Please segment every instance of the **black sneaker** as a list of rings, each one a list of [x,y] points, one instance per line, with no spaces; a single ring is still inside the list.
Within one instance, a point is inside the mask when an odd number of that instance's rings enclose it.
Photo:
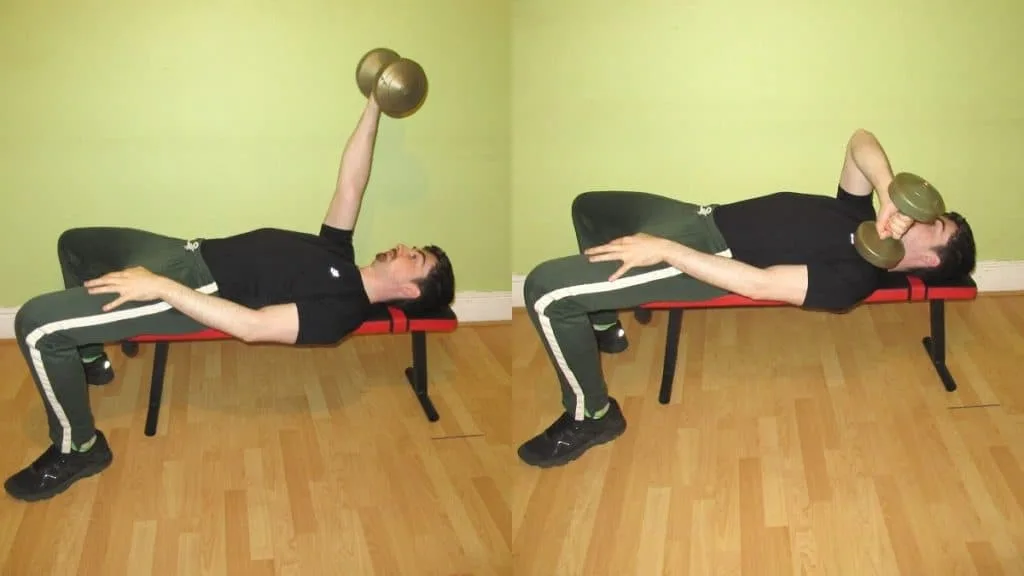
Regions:
[[[629,345],[624,329],[620,321],[616,321],[614,325],[604,330],[594,330],[600,352],[615,354],[625,351]]]
[[[29,466],[10,477],[3,486],[12,497],[26,501],[36,501],[50,498],[67,490],[74,482],[101,472],[111,464],[113,456],[105,436],[97,429],[95,443],[88,451],[62,454],[56,446],[52,445]]]
[[[83,363],[87,383],[93,385],[104,385],[112,381],[115,375],[110,361],[105,352],[99,358],[87,363]]]
[[[518,453],[521,459],[528,464],[544,468],[566,464],[580,457],[585,451],[594,446],[609,442],[622,434],[626,428],[626,422],[619,406],[614,399],[609,398],[610,407],[602,418],[577,421],[569,413],[564,413],[542,433],[520,446]]]

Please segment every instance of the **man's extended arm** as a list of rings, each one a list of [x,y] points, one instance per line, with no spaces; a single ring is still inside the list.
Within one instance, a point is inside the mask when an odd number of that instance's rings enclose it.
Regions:
[[[622,265],[608,278],[614,282],[633,267],[654,265],[663,262],[700,281],[752,299],[780,301],[800,306],[805,302],[808,284],[808,271],[805,265],[785,265],[773,266],[763,269],[725,257],[703,253],[665,238],[641,233],[619,238],[603,245],[592,247],[584,252],[592,262],[622,261]]]
[[[324,223],[331,227],[346,230],[352,230],[357,222],[363,196],[368,183],[371,170],[380,116],[380,108],[371,94],[357,125],[347,141],[341,160],[334,194],[328,208]]]
[[[894,177],[890,163],[886,153],[876,137],[867,130],[859,129],[851,137],[847,144],[846,155],[842,171],[840,184],[842,188],[852,195],[863,196],[870,196],[873,190],[878,193],[880,202],[884,205],[890,202],[888,191],[889,186]]]
[[[252,309],[215,296],[204,294],[172,280],[163,278],[159,292],[159,298],[189,317],[206,326],[222,331],[246,342],[268,342],[290,344],[295,343],[298,333],[298,314],[295,304],[285,304],[268,306],[260,309]]]
[[[663,255],[664,262],[692,277],[703,282],[752,299],[780,301],[799,306],[803,305],[806,297],[808,281],[807,266],[798,265],[784,265],[768,267],[763,269],[725,257],[704,253],[678,243],[668,241],[664,244]]]

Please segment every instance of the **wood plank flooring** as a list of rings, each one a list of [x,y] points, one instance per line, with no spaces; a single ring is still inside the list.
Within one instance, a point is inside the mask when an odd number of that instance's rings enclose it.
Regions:
[[[947,394],[932,369],[919,339],[928,331],[927,305],[871,306],[840,316],[785,309],[687,311],[673,398],[669,406],[657,403],[666,315],[658,312],[649,326],[638,326],[629,315],[622,315],[632,344],[628,352],[602,360],[611,392],[621,403],[628,422],[627,432],[615,442],[593,450],[567,468],[549,470],[518,468],[513,495],[515,574],[604,575],[836,574],[841,575],[1024,575],[1024,297],[992,297],[948,306],[949,363],[960,390]],[[517,346],[513,363],[516,440],[527,438],[551,422],[561,408],[552,370],[540,346]],[[519,316],[512,330],[516,342],[534,341],[530,324]]]
[[[666,316],[658,312],[646,327],[623,315],[632,345],[626,353],[603,357],[606,376],[629,421],[626,435],[562,469],[538,470],[519,464],[515,448],[556,418],[561,407],[554,373],[527,317],[517,310],[510,325],[465,325],[452,335],[431,335],[429,346],[432,393],[442,420],[427,423],[401,374],[409,359],[409,340],[399,336],[359,337],[337,348],[306,350],[222,342],[172,345],[160,429],[152,439],[143,434],[151,346],[131,360],[110,349],[119,376],[110,386],[92,389],[93,408],[116,453],[113,467],[52,500],[28,505],[0,497],[0,575],[376,575],[642,575],[794,574],[1024,575],[1024,295],[1008,295],[952,304],[948,311],[950,367],[961,388],[945,392],[919,344],[928,327],[925,305],[871,306],[838,317],[786,309],[692,311],[686,314],[673,400],[666,406],[657,402]],[[0,461],[4,476],[31,461],[47,443],[43,412],[19,351],[9,340],[0,344],[0,434],[7,440]]]
[[[507,325],[465,327],[452,334],[428,338],[431,384],[441,421],[428,423],[403,377],[410,355],[408,336],[359,336],[337,348],[301,349],[222,342],[171,345],[163,409],[157,437],[145,437],[143,430],[152,346],[142,346],[140,355],[131,360],[109,347],[119,378],[105,388],[92,388],[92,400],[99,427],[107,434],[115,455],[114,465],[100,475],[80,482],[56,499],[28,505],[0,497],[0,575],[213,575],[510,574],[510,493],[513,468],[508,410],[510,357]],[[8,441],[0,459],[5,477],[37,456],[47,443],[44,416],[35,390],[13,341],[0,344],[0,365],[5,378],[0,390],[0,435]]]

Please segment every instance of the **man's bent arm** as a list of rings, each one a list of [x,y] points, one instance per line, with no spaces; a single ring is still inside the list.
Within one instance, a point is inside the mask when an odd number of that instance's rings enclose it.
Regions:
[[[859,129],[851,137],[847,145],[846,156],[843,167],[840,186],[851,194],[859,196],[870,196],[873,190],[877,192],[880,200],[883,204],[890,202],[888,188],[894,177],[889,160],[885,151],[875,136],[867,130]]]
[[[357,125],[347,141],[340,164],[336,186],[324,223],[331,227],[346,230],[352,230],[357,222],[363,196],[368,183],[371,170],[381,109],[371,95]]]
[[[807,266],[785,265],[762,269],[725,257],[704,253],[674,242],[668,242],[663,258],[665,262],[698,280],[739,295],[758,300],[768,300],[784,302],[801,307],[806,299],[807,285]]]
[[[161,289],[160,298],[174,308],[202,324],[229,334],[245,342],[268,342],[290,344],[295,343],[298,333],[298,315],[296,306],[292,304],[274,305],[255,310],[218,297],[205,294],[168,279]]]

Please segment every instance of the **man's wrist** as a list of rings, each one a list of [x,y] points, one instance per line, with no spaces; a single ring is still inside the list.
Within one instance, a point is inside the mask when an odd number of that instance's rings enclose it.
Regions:
[[[181,285],[173,280],[164,276],[158,276],[158,294],[161,300],[171,300]]]
[[[894,178],[891,176],[887,175],[878,181],[875,187],[881,203],[885,204],[891,202],[891,198],[889,192],[889,188]]]
[[[678,268],[682,265],[682,257],[688,247],[668,239],[662,239],[659,249],[659,256],[662,261]]]

